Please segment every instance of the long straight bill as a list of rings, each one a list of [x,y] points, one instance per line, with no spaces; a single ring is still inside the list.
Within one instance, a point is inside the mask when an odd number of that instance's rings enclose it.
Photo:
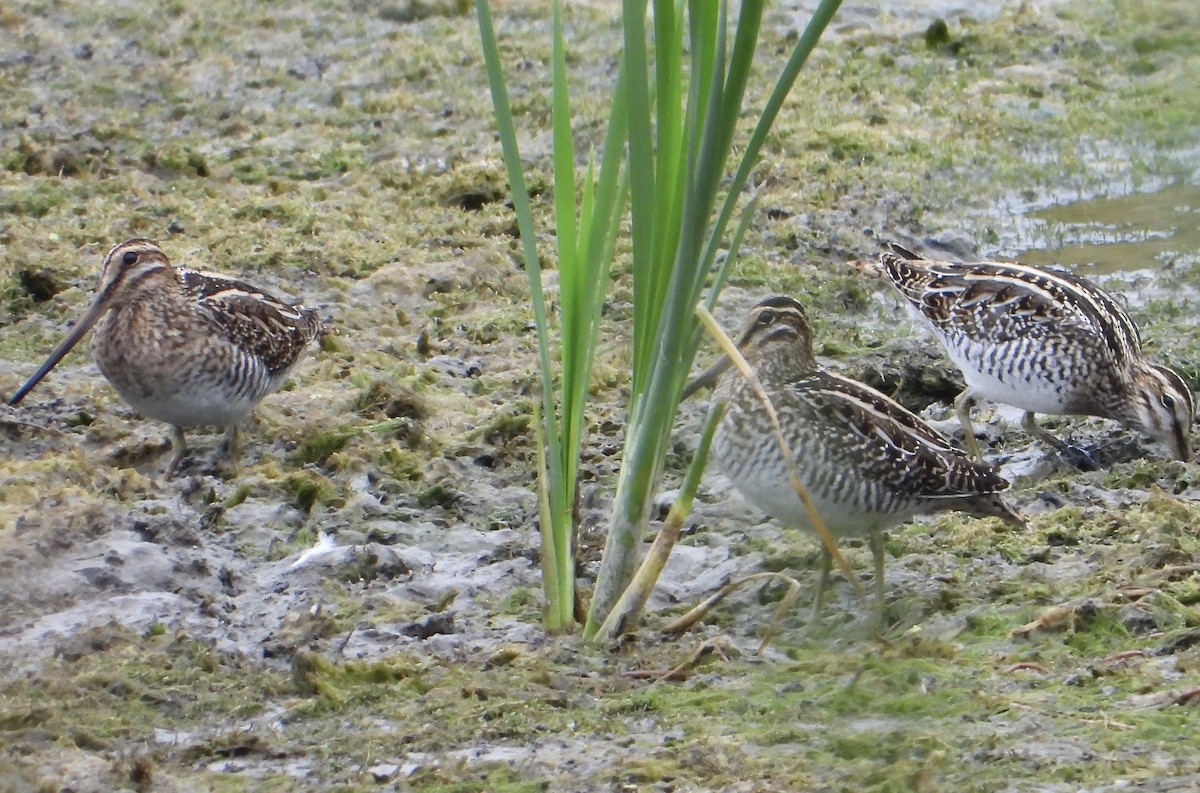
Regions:
[[[99,318],[106,307],[99,294],[93,301],[86,313],[31,377],[8,401],[8,405],[15,406],[42,380],[81,339],[91,328]]]

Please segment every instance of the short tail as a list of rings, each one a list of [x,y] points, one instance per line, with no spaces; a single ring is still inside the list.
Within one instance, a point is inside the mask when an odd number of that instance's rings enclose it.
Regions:
[[[906,248],[896,243],[892,242],[887,244],[888,251],[908,261],[919,261],[928,258],[917,254]]]
[[[924,261],[926,257],[921,256],[894,242],[886,244],[886,250],[878,260],[856,260],[848,262],[849,266],[871,277],[880,278],[887,278],[891,277],[887,270],[889,266],[893,267],[897,264],[906,261]]]
[[[850,267],[868,276],[876,278],[884,278],[885,274],[879,261],[865,260],[853,260],[847,263]]]
[[[319,342],[327,336],[338,335],[337,327],[321,315],[321,311],[316,308],[298,307],[302,314],[305,329],[308,340],[315,340]]]

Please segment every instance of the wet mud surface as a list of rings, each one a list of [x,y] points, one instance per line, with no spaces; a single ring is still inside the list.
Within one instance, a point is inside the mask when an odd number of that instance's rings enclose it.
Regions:
[[[135,415],[105,383],[81,345],[18,407],[0,409],[0,790],[372,790],[1170,790],[1200,784],[1200,762],[1191,748],[1200,671],[1200,469],[1107,420],[1042,418],[1102,464],[1082,473],[1025,436],[1016,410],[984,404],[974,414],[987,454],[1014,482],[1011,499],[1031,520],[1027,533],[951,514],[897,529],[887,543],[888,635],[871,638],[864,605],[839,576],[815,625],[804,593],[765,654],[754,653],[782,589],[773,584],[735,594],[685,637],[663,638],[660,627],[730,579],[765,570],[786,572],[811,591],[818,551],[811,537],[768,521],[712,472],[638,632],[619,648],[594,648],[542,631],[532,431],[534,343],[471,14],[457,4],[213,6],[208,16],[133,2],[62,10],[25,2],[0,11],[6,104],[0,113],[0,393],[12,393],[85,306],[105,249],[128,236],[153,236],[173,260],[237,276],[322,309],[339,330],[260,406],[236,474],[216,466],[217,433],[188,433],[193,453],[176,479],[164,482],[169,428]],[[1026,221],[1004,212],[1067,181],[1078,196],[1195,180],[1200,160],[1182,155],[1180,122],[1199,97],[1172,88],[1196,74],[1194,8],[1179,2],[1145,14],[1129,3],[1092,11],[1074,3],[1008,5],[993,18],[936,2],[902,10],[847,5],[800,86],[816,103],[791,102],[764,160],[759,215],[717,317],[729,328],[765,293],[787,291],[812,306],[822,362],[895,395],[949,435],[959,431],[950,404],[962,380],[891,295],[842,267],[892,239],[956,257],[1013,255],[1030,241]],[[618,259],[597,370],[584,469],[581,581],[591,586],[620,459],[630,278]],[[1153,354],[1199,379],[1196,238],[1151,239],[1149,265],[1106,276],[1140,323]],[[549,55],[548,18],[539,4],[506,6],[503,41],[533,181],[548,189],[548,103],[537,76]],[[568,16],[583,82],[609,79],[619,30],[605,8],[583,6]],[[806,11],[792,3],[769,13],[759,96]],[[660,512],[691,454],[705,405],[683,406]],[[1138,141],[1114,138],[1151,111],[1156,90],[1177,97]],[[845,553],[869,586],[869,551],[850,542]],[[580,85],[580,112],[597,116],[604,96]],[[1104,104],[1112,122],[1076,115],[1084,100]],[[936,17],[949,20],[947,40],[926,36]],[[1083,152],[1124,151],[1125,163],[1086,157]],[[1063,233],[1097,241],[1072,217]]]

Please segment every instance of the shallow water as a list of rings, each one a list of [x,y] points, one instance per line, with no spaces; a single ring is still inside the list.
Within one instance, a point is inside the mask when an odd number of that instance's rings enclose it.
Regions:
[[[1200,184],[1172,183],[1150,192],[1135,192],[1117,196],[1106,196],[1053,206],[1030,213],[1020,235],[1018,260],[1033,265],[1062,265],[1086,274],[1097,275],[1170,266],[1200,265]]]

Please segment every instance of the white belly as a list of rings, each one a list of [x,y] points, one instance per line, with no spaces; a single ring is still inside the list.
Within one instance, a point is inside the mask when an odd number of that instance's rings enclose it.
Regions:
[[[809,492],[812,503],[828,531],[835,537],[865,537],[874,531],[888,528],[912,517],[913,512],[883,514],[858,509],[845,503],[824,498],[820,494]],[[816,533],[808,514],[790,481],[755,482],[735,481],[736,485],[745,498],[779,522]]]
[[[979,355],[972,355],[947,345],[947,353],[961,371],[967,384],[974,393],[983,399],[1004,404],[1035,413],[1054,414],[1073,413],[1072,404],[1078,402],[1077,387],[1060,373],[1034,368],[1024,371],[1005,371],[1003,367],[988,367],[982,364]],[[1006,353],[1002,351],[996,355],[1002,358]]]
[[[218,398],[211,392],[154,393],[144,397],[139,394],[124,392],[114,384],[119,394],[134,410],[143,415],[179,427],[211,426],[228,427],[236,424],[252,412],[256,402],[250,400],[224,397]]]

